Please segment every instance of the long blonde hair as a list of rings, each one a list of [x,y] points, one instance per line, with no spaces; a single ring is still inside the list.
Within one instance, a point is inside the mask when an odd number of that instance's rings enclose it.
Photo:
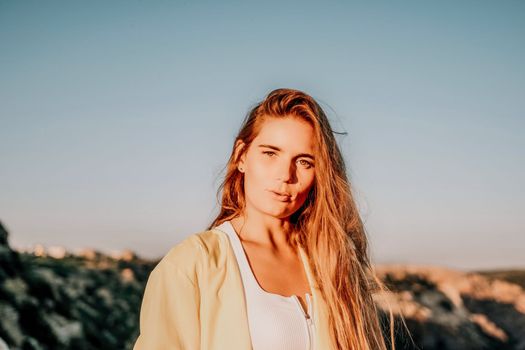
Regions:
[[[385,291],[386,287],[376,276],[370,261],[366,234],[354,199],[346,172],[345,162],[338,146],[328,119],[321,107],[313,98],[301,91],[290,89],[275,89],[265,99],[253,107],[244,120],[236,138],[230,158],[226,166],[226,173],[217,193],[218,199],[222,195],[220,212],[210,225],[208,229],[241,215],[245,206],[243,175],[237,168],[238,161],[259,132],[266,118],[278,118],[295,117],[308,121],[314,130],[315,139],[315,181],[305,202],[290,218],[294,227],[290,241],[301,246],[307,254],[312,270],[328,308],[330,336],[337,349],[345,350],[386,349],[377,306],[372,297],[373,293],[379,290]],[[390,309],[390,345],[394,348],[393,316]],[[240,150],[236,145],[240,139],[246,146]]]

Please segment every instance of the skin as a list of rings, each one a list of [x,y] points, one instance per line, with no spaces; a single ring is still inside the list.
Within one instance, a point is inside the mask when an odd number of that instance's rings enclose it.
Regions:
[[[305,272],[298,251],[289,244],[288,233],[292,227],[289,217],[301,207],[314,183],[315,177],[315,163],[313,158],[314,140],[314,130],[307,121],[291,117],[284,118],[268,118],[264,123],[259,133],[239,160],[238,169],[244,173],[244,187],[246,202],[246,208],[242,215],[231,220],[232,225],[239,236],[255,277],[262,289],[268,292],[285,296],[297,295],[306,312],[305,293],[311,293]],[[271,190],[290,194],[289,198],[277,196]],[[246,146],[240,140],[235,147],[238,151]]]

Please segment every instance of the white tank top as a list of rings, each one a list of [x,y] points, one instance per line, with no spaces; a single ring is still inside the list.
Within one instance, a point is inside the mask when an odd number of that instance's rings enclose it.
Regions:
[[[229,220],[216,227],[216,228],[226,233],[230,240],[240,270],[245,292],[249,327],[253,350],[313,350],[314,338],[314,329],[312,300],[310,294],[306,292],[306,297],[308,309],[306,314],[296,294],[289,297],[267,292],[261,288],[254,275],[249,263],[241,242]]]

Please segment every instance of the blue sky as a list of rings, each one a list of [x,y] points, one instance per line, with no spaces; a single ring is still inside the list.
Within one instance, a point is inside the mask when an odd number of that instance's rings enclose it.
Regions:
[[[525,140],[525,44],[525,3],[518,1],[283,2],[79,1],[0,1],[0,192],[0,219],[11,233],[10,242],[15,247],[62,245],[69,249],[92,247],[104,251],[131,248],[146,257],[160,257],[181,239],[206,227],[217,212],[216,191],[238,127],[249,108],[274,88],[285,87],[301,89],[315,97],[326,110],[334,128],[349,134],[338,137],[369,237],[373,261],[443,265],[458,268],[524,267],[525,227]]]

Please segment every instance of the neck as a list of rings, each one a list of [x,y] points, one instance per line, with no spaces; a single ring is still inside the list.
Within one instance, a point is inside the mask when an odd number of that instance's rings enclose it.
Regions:
[[[291,234],[293,230],[293,226],[288,219],[281,219],[262,214],[258,212],[249,212],[247,209],[243,214],[231,220],[232,225],[242,241],[253,243],[261,247],[269,249],[273,251],[287,251],[291,250],[296,253],[290,242]]]

